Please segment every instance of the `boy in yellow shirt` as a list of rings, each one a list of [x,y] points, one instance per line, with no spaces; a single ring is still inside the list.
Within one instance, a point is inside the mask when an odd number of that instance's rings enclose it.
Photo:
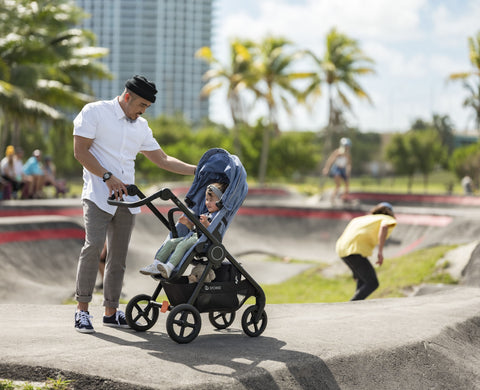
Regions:
[[[375,206],[368,215],[354,218],[351,220],[338,240],[336,244],[336,252],[352,271],[354,277],[357,281],[357,286],[356,291],[351,300],[363,300],[378,288],[379,284],[375,270],[367,257],[372,255],[374,249],[378,244],[378,254],[376,264],[382,265],[383,261],[383,248],[386,240],[390,235],[397,222],[394,215],[392,205],[386,202],[382,202]]]

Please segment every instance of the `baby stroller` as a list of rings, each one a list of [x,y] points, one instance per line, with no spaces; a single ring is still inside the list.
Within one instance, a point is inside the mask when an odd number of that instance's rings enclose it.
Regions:
[[[251,297],[255,297],[255,305],[249,306],[243,313],[241,323],[244,332],[251,337],[256,337],[263,333],[267,324],[267,315],[265,311],[265,295],[262,289],[222,244],[222,238],[237,211],[245,199],[248,189],[245,170],[238,158],[222,149],[216,148],[207,151],[199,161],[193,183],[185,198],[185,204],[176,197],[169,188],[164,188],[147,197],[134,185],[128,187],[129,195],[137,195],[141,200],[134,202],[108,200],[109,204],[127,207],[138,207],[145,204],[170,231],[168,238],[184,237],[191,233],[185,225],[175,222],[174,213],[179,212],[184,213],[194,224],[197,230],[202,233],[198,240],[184,255],[167,280],[157,275],[150,276],[159,282],[152,295],[142,294],[135,296],[128,302],[125,312],[127,321],[130,327],[138,331],[146,331],[156,323],[160,312],[169,312],[166,323],[168,335],[178,343],[189,343],[197,337],[201,328],[201,313],[208,313],[211,324],[218,329],[226,329],[233,323],[236,311]],[[206,212],[205,199],[206,186],[215,182],[227,182],[228,186],[218,204],[220,209],[212,220],[208,229],[203,226],[198,217]],[[187,277],[183,275],[190,264],[204,264],[205,268],[197,283],[189,283]],[[166,217],[151,202],[158,198],[165,201],[172,201],[176,206],[169,210]],[[168,300],[161,303],[156,300],[163,288]],[[215,273],[215,279],[208,283],[204,281],[212,268]]]

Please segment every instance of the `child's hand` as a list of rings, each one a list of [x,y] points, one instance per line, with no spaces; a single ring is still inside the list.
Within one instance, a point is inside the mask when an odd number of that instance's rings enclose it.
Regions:
[[[193,227],[194,225],[184,214],[179,218],[178,222],[184,225],[189,229],[191,230]]]
[[[200,215],[199,219],[202,224],[207,228],[208,228],[210,224],[210,220],[209,222],[208,218],[205,214],[201,214],[203,215]]]

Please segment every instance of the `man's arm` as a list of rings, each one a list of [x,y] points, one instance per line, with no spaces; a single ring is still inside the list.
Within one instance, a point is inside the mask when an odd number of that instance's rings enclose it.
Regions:
[[[92,139],[74,135],[74,156],[80,163],[83,167],[96,176],[103,177],[103,174],[108,170],[101,166],[101,165],[95,157],[90,151],[90,148],[94,140]],[[125,184],[119,179],[113,175],[105,182],[109,190],[109,194],[115,194],[117,200],[121,199],[122,193],[127,195],[127,190]]]
[[[389,225],[383,225],[380,227],[379,234],[378,255],[376,264],[381,265],[383,264],[384,257],[383,256],[383,248],[386,241]]]
[[[168,171],[179,174],[186,175],[193,175],[195,172],[196,166],[184,162],[173,157],[169,156],[161,149],[150,151],[141,151],[147,158],[159,167]]]

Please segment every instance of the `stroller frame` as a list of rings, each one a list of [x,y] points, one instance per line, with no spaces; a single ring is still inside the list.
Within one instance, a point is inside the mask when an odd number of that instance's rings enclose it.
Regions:
[[[108,204],[132,208],[145,206],[170,230],[172,237],[178,237],[174,219],[174,212],[183,212],[206,237],[209,246],[207,250],[197,243],[180,265],[179,269],[168,280],[156,275],[151,275],[158,283],[152,295],[142,294],[133,297],[128,303],[125,311],[127,323],[136,331],[146,331],[156,323],[160,311],[164,313],[170,311],[166,323],[167,331],[171,339],[181,344],[193,341],[199,334],[201,327],[201,312],[208,312],[211,324],[218,329],[227,329],[234,321],[236,311],[251,297],[255,298],[255,305],[249,307],[244,311],[241,322],[243,331],[250,337],[256,337],[263,333],[267,324],[267,315],[265,311],[266,298],[262,289],[254,279],[226,249],[222,243],[220,235],[209,231],[182,201],[168,188],[164,188],[147,197],[134,185],[127,186],[129,195],[137,195],[141,200],[134,202],[119,201],[109,198]],[[183,273],[192,262],[197,262],[207,265],[197,283],[189,283]],[[219,274],[213,282],[206,283],[205,279],[211,269],[218,270],[226,270],[230,277],[223,281],[217,281]],[[168,211],[166,218],[152,202],[157,198],[173,202],[176,206]],[[163,288],[170,302],[156,302]]]

